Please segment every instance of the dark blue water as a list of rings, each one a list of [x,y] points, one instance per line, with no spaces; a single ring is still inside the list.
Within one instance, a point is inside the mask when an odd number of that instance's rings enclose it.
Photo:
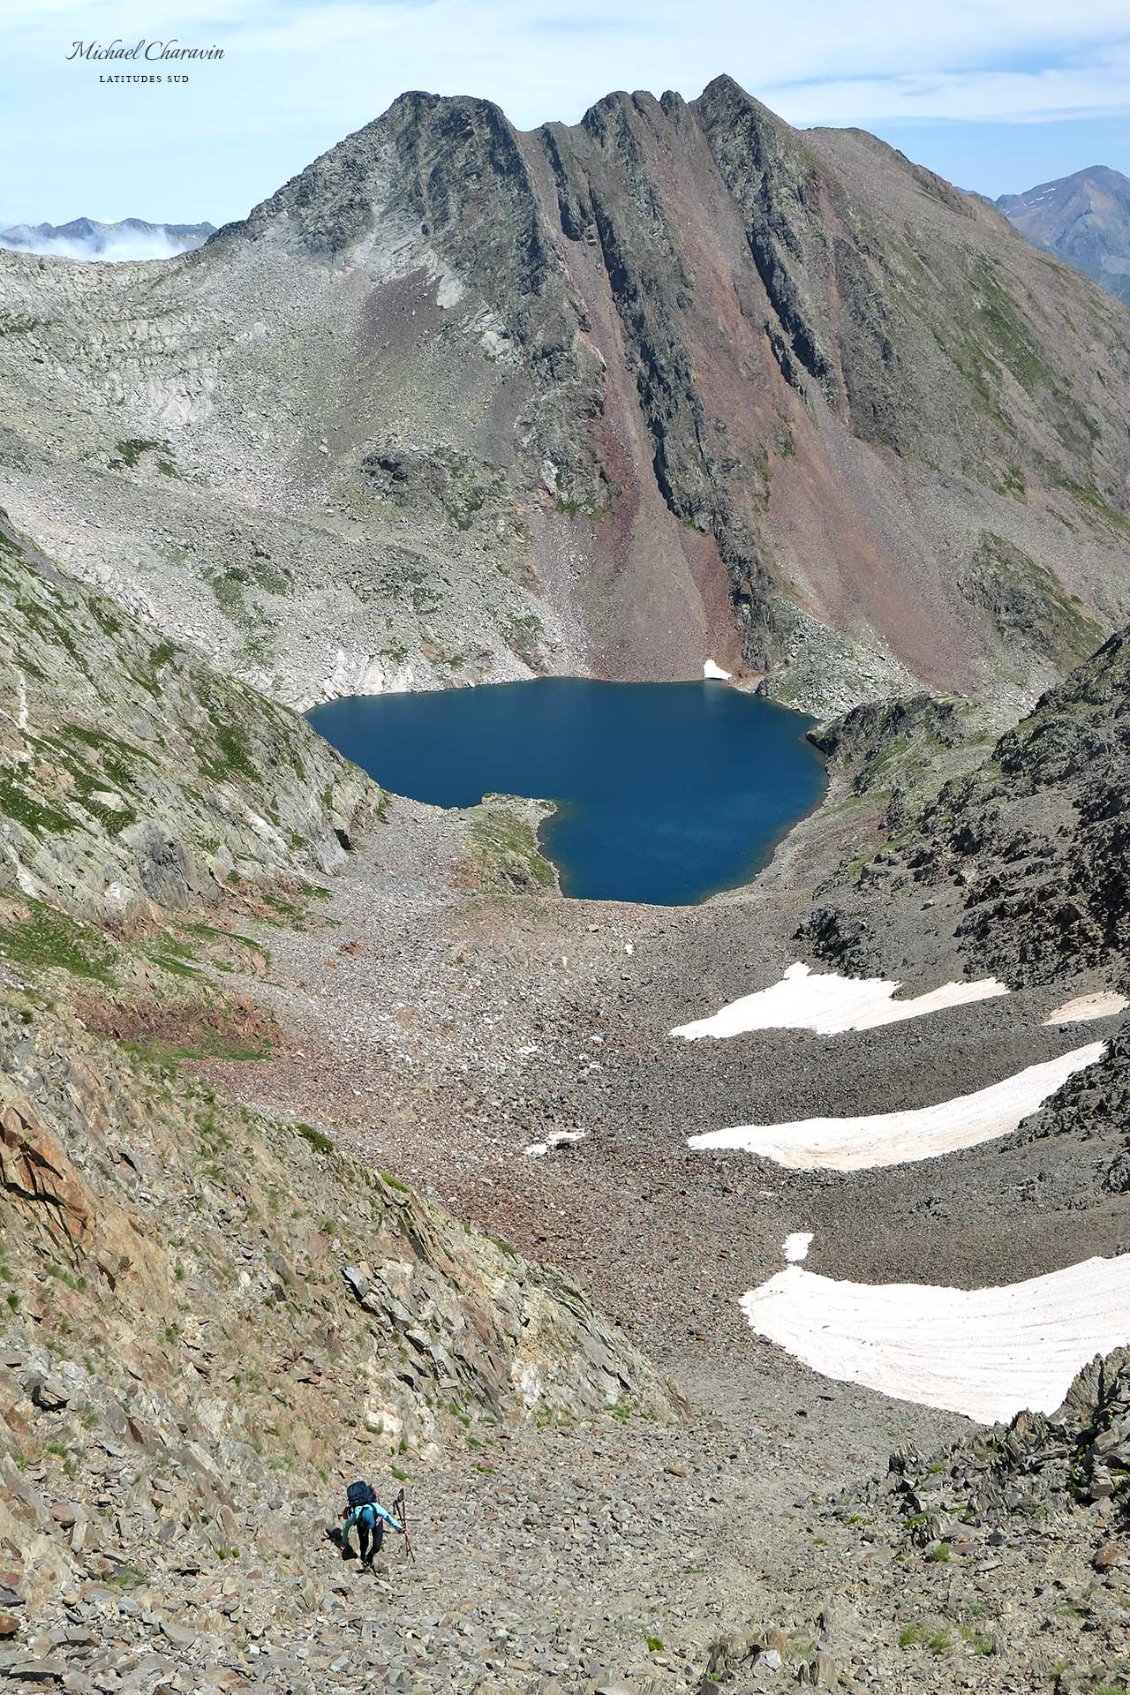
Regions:
[[[749,879],[765,862],[776,839],[820,800],[824,782],[822,759],[803,737],[812,720],[718,683],[620,684],[557,678],[426,693],[390,694],[334,700],[310,711],[309,720],[329,742],[395,793],[447,807],[470,807],[491,791],[552,799],[559,809],[541,831],[542,848],[558,869],[568,896],[672,904],[690,904]]]

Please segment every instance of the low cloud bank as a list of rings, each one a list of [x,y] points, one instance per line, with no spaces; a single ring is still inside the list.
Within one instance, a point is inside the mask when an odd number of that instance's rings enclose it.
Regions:
[[[130,220],[118,225],[99,225],[87,220],[78,220],[79,226],[16,226],[0,232],[0,248],[87,262],[116,263],[167,259],[198,248],[212,232],[212,225],[181,227],[144,224]]]

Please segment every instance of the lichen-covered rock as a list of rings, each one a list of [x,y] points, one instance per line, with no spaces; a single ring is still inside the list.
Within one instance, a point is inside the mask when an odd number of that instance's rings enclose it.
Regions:
[[[19,540],[0,514],[0,896],[55,905],[122,926],[167,909],[218,905],[246,885],[252,888],[329,870],[343,858],[341,840],[373,813],[379,793],[363,773],[335,753],[297,715],[210,669],[189,651],[160,637],[103,596],[62,576]]]
[[[559,1423],[603,1416],[610,1407],[672,1421],[681,1411],[645,1361],[561,1273],[531,1264],[507,1244],[461,1225],[399,1183],[337,1152],[325,1134],[219,1105],[206,1089],[169,1086],[167,1077],[93,1041],[76,1021],[0,1004],[0,1215],[5,1302],[0,1338],[0,1469],[6,1484],[0,1517],[6,1559],[40,1598],[74,1571],[72,1554],[95,1547],[108,1559],[134,1560],[162,1528],[99,1512],[87,1466],[97,1466],[97,1443],[124,1444],[177,1476],[178,1553],[257,1540],[274,1470],[285,1473],[287,1497],[318,1488],[318,1472],[422,1459],[457,1436],[533,1420]],[[20,1468],[51,1453],[77,1456],[51,1510]],[[263,1521],[265,1555],[287,1546]]]
[[[891,1456],[886,1484],[867,1491],[867,1500],[887,1503],[908,1542],[922,1549],[960,1536],[963,1527],[980,1530],[1014,1521],[1037,1523],[1098,1501],[1111,1501],[1120,1517],[1125,1517],[1130,1493],[1130,1349],[1121,1348],[1092,1361],[1076,1376],[1061,1407],[1050,1415],[1021,1411],[1006,1428],[996,1427],[929,1457],[902,1449]],[[849,1491],[839,1509],[846,1513],[858,1494]]]

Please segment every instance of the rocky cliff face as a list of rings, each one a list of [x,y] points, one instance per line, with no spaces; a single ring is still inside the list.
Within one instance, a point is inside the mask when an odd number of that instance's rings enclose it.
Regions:
[[[921,929],[948,933],[973,970],[996,974],[1012,984],[1051,983],[1098,969],[1117,980],[1125,978],[1129,945],[1130,851],[1127,755],[1130,738],[1130,632],[1121,631],[1039,701],[1032,713],[990,749],[969,735],[972,724],[944,702],[885,708],[886,733],[873,737],[875,709],[860,709],[821,735],[822,744],[843,763],[857,758],[856,789],[882,785],[900,735],[926,752],[922,764],[937,769],[937,746],[964,744],[969,771],[948,781],[924,804],[897,792],[887,808],[887,845],[855,873],[850,895],[837,878],[817,900],[834,897],[809,924],[826,953],[878,962],[889,903],[920,910]]]
[[[372,815],[380,794],[360,771],[341,758],[296,715],[208,668],[182,647],[137,624],[114,601],[69,579],[20,539],[0,512],[0,901],[46,903],[123,928],[167,911],[219,906],[247,890],[330,869],[342,859],[351,832]]]
[[[335,692],[581,670],[617,677],[697,675],[708,652],[731,668],[770,672],[774,691],[823,711],[921,683],[1020,701],[1053,681],[1129,611],[1124,571],[1130,365],[1117,302],[1030,251],[999,216],[860,132],[793,132],[725,77],[696,99],[613,94],[577,124],[519,134],[489,102],[409,94],[195,254],[164,266],[94,271],[13,254],[0,265],[1,448],[14,518],[71,567],[277,697],[302,703]]]
[[[675,1406],[643,1362],[561,1275],[529,1265],[505,1244],[462,1228],[402,1185],[344,1157],[313,1127],[267,1121],[96,1043],[70,1015],[46,1015],[25,996],[8,992],[0,1009],[0,1270],[5,1298],[0,1349],[0,1525],[5,1583],[33,1604],[76,1577],[167,1582],[237,1550],[274,1565],[310,1543],[338,1487],[329,1474],[427,1458],[455,1437],[524,1419],[565,1422],[616,1407],[669,1417]]]

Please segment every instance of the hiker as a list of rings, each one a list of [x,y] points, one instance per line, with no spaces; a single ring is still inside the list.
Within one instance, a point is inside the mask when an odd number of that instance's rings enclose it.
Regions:
[[[341,1546],[344,1559],[354,1557],[348,1534],[353,1528],[357,1528],[358,1548],[362,1565],[371,1566],[376,1554],[381,1551],[386,1523],[403,1535],[405,1526],[380,1504],[371,1486],[363,1481],[349,1484],[347,1492],[347,1505],[342,1514],[342,1523],[338,1537],[332,1537]]]

